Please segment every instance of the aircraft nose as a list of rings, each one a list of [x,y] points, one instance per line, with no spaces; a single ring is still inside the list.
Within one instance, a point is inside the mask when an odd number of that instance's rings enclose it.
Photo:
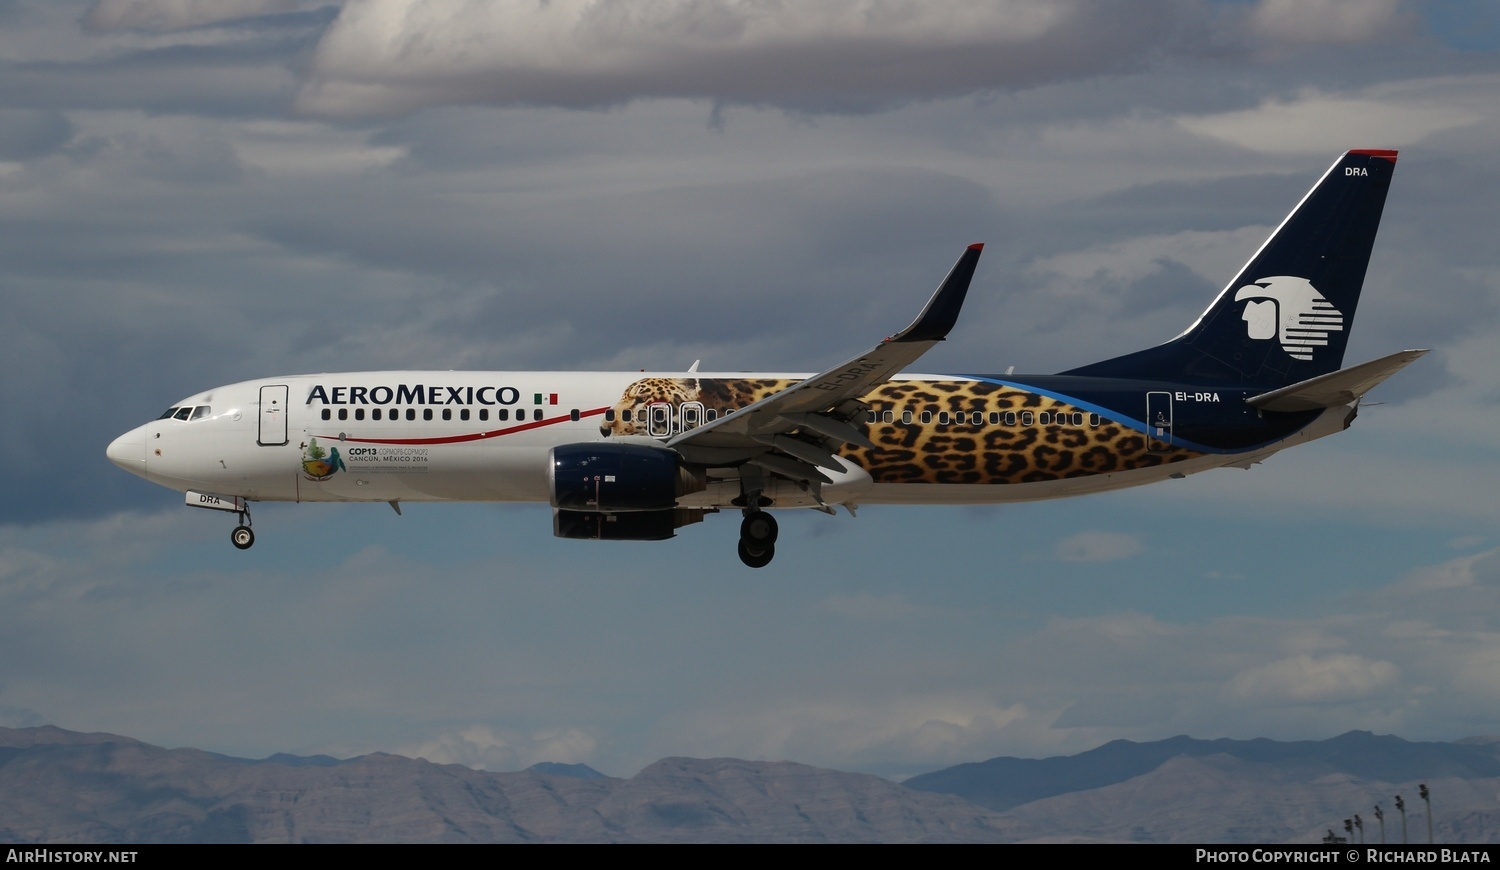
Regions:
[[[145,477],[146,473],[145,450],[146,446],[144,428],[137,428],[120,436],[112,441],[107,448],[106,453],[111,462],[123,469],[139,476]]]

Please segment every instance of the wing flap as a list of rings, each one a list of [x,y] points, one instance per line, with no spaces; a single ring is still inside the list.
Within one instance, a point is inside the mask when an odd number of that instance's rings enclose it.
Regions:
[[[1359,400],[1370,390],[1428,352],[1426,349],[1402,351],[1382,358],[1309,379],[1246,399],[1247,403],[1262,410],[1277,412],[1309,411],[1346,404]]]
[[[799,459],[812,465],[841,472],[843,468],[833,453],[817,445],[790,436],[777,434],[772,436],[758,436],[756,440],[792,457]]]
[[[821,483],[833,483],[832,479],[814,466],[798,460],[769,453],[765,453],[750,459],[750,463],[787,478],[798,481],[817,481]]]

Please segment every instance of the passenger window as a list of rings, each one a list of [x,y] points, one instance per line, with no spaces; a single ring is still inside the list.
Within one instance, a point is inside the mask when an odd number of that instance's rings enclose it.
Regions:
[[[496,410],[496,417],[497,421],[508,421],[509,417],[509,410],[505,408],[501,408]]]
[[[354,416],[355,420],[362,421],[365,417],[365,409],[361,408],[356,408]]]
[[[620,421],[628,423],[632,421],[632,413],[631,409],[624,409],[621,413]],[[503,415],[504,411],[501,412]]]
[[[379,421],[382,419],[382,409],[378,408],[374,408],[371,413],[372,420]]]
[[[1072,416],[1072,422],[1074,426],[1082,426],[1083,422],[1083,416],[1082,412],[1074,412]]]
[[[895,419],[894,412],[889,410],[883,412],[883,422],[887,424],[894,423]]]
[[[535,408],[533,412],[533,421],[541,421],[543,418],[543,409],[539,408]]]
[[[1017,425],[1017,414],[1013,411],[1004,412],[1003,419],[1004,425],[1009,426],[1013,426]]]
[[[911,424],[913,420],[913,412],[909,410],[902,411],[901,420],[903,424]]]
[[[1022,411],[1020,417],[1021,425],[1029,427],[1033,425],[1034,419],[1033,412],[1029,411]]]
[[[614,409],[610,409],[605,412],[604,419],[605,417],[605,422],[613,422],[616,417],[616,413]]]
[[[878,412],[872,410],[867,413],[867,423],[874,424],[879,422],[879,416]]]
[[[940,411],[938,414],[938,421],[939,425],[946,425],[950,423],[949,413],[946,411]]]
[[[340,421],[348,420],[348,408],[339,408],[337,414],[337,416]]]
[[[717,417],[717,410],[711,408],[706,410],[706,419],[709,421],[714,421]]]
[[[323,408],[321,412],[321,420],[327,421],[331,419],[332,415],[331,409],[327,408]]]
[[[1096,413],[1089,413],[1089,427],[1098,427],[1100,424],[1100,416]]]
[[[922,411],[920,417],[920,419],[923,424],[929,424],[932,420],[932,411]]]
[[[580,419],[580,410],[575,408],[570,410],[570,420],[577,423]]]
[[[424,421],[431,421],[433,418],[433,412],[431,408],[424,408],[422,415]]]
[[[1039,424],[1044,426],[1052,424],[1051,412],[1040,412],[1038,415],[1038,420]]]
[[[468,421],[470,418],[470,411],[468,408],[460,409],[460,420],[464,421]]]
[[[444,421],[450,421],[452,418],[452,410],[449,408],[443,408],[441,416]]]
[[[407,421],[413,421],[416,419],[415,408],[407,408],[405,417]]]
[[[481,408],[478,413],[478,417],[480,421],[488,421],[489,415],[489,409]]]

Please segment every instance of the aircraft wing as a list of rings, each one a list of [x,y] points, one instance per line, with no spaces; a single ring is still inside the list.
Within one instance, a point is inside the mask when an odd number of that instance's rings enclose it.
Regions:
[[[957,320],[983,246],[977,243],[967,248],[913,323],[868,351],[724,417],[685,432],[666,442],[689,462],[710,465],[730,465],[749,461],[771,472],[791,479],[829,481],[817,468],[842,471],[832,455],[839,443],[873,446],[852,423],[867,410],[859,399],[910,365],[945,337]]]

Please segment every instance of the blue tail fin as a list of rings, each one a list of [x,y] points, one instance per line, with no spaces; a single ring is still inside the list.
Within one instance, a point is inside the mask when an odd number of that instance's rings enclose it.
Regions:
[[[1311,190],[1197,321],[1179,336],[1166,344],[1062,373],[1072,375],[1177,381],[1272,388],[1316,377],[1340,369],[1397,156],[1396,150],[1356,150],[1345,153]]]

